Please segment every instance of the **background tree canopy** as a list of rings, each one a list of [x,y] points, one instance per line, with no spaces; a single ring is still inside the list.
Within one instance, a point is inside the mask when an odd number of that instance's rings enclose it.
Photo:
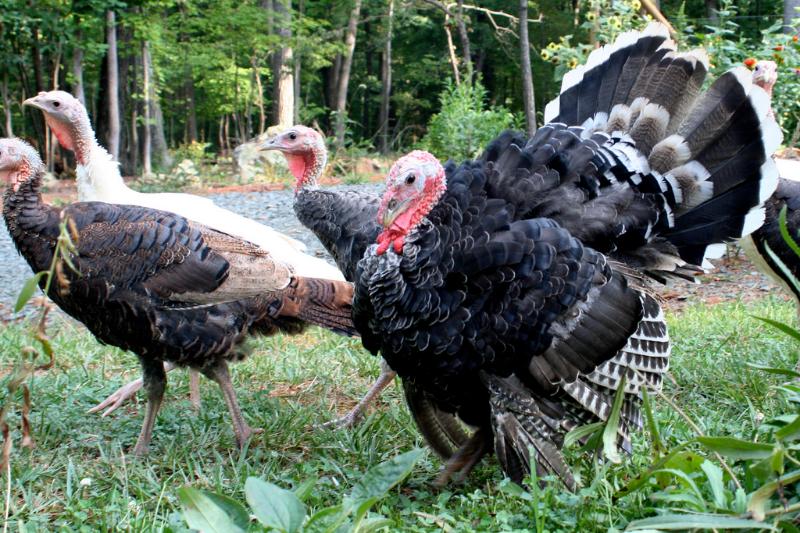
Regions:
[[[676,37],[687,46],[699,44],[710,48],[712,67],[718,71],[740,63],[748,57],[777,59],[782,67],[775,103],[788,140],[795,140],[800,64],[794,30],[782,25],[791,23],[795,2],[771,0],[720,1],[560,0],[521,1],[351,0],[345,2],[326,0],[0,0],[0,29],[5,47],[0,63],[0,84],[6,133],[35,141],[49,156],[51,167],[59,174],[73,165],[46,134],[40,113],[21,107],[20,101],[42,90],[65,89],[85,100],[101,143],[118,147],[117,155],[127,175],[170,165],[176,150],[183,155],[197,142],[207,146],[206,156],[225,157],[239,144],[264,132],[270,125],[298,122],[314,125],[333,137],[335,147],[364,151],[399,152],[422,144],[444,156],[469,156],[499,128],[526,125],[521,47],[529,49],[534,97],[528,106],[540,117],[545,105],[556,93],[562,73],[578,64],[592,48],[604,43],[622,31],[646,25],[656,5],[676,29]],[[529,44],[525,47],[519,16],[527,16]]]

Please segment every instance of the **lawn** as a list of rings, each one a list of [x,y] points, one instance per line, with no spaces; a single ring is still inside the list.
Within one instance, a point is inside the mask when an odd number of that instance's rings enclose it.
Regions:
[[[314,427],[351,407],[378,373],[378,361],[361,349],[359,341],[338,337],[316,328],[296,337],[278,336],[254,341],[254,355],[233,367],[233,379],[249,424],[265,429],[242,454],[236,449],[227,413],[216,385],[202,381],[202,410],[193,412],[188,400],[188,374],[173,371],[148,458],[138,460],[125,453],[135,443],[145,404],[133,403],[105,418],[85,412],[124,382],[139,375],[135,357],[97,343],[82,327],[54,315],[49,329],[56,348],[56,367],[32,378],[34,450],[15,448],[12,454],[9,531],[80,530],[186,531],[176,493],[183,485],[212,490],[244,502],[244,480],[254,475],[289,489],[311,478],[319,478],[307,504],[316,509],[336,504],[366,469],[422,443],[395,387],[390,387],[366,421],[354,429],[327,430]],[[437,491],[430,485],[441,465],[438,457],[427,451],[410,476],[372,509],[394,521],[395,529],[407,531],[535,530],[537,517],[549,532],[623,530],[630,520],[654,515],[656,506],[681,508],[681,502],[657,502],[648,497],[653,488],[615,500],[614,492],[650,465],[649,444],[645,434],[635,440],[634,453],[620,465],[600,464],[570,449],[567,457],[582,479],[583,489],[572,495],[553,483],[531,496],[504,482],[494,459],[485,460],[465,484]],[[794,323],[794,305],[776,297],[749,304],[727,303],[708,308],[696,304],[669,318],[674,345],[671,376],[663,391],[708,434],[751,437],[759,421],[787,407],[773,386],[787,379],[747,367],[747,361],[794,368],[797,347],[786,337],[751,317],[757,315]],[[29,324],[7,325],[0,334],[0,369],[6,377],[21,347],[31,342]],[[663,438],[672,446],[696,435],[683,418],[663,400],[654,399]]]

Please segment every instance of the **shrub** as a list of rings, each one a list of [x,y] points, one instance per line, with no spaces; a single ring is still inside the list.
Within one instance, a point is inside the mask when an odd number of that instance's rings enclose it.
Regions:
[[[459,160],[475,157],[502,130],[518,126],[519,120],[508,110],[501,106],[487,106],[486,99],[487,92],[478,80],[472,84],[464,83],[457,85],[448,84],[440,97],[441,111],[434,115],[429,122],[426,135],[420,143],[420,147],[429,151],[438,157],[447,157]]]

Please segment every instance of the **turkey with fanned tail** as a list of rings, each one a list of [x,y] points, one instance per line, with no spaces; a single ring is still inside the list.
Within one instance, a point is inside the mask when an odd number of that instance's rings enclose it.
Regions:
[[[351,313],[352,286],[348,282],[298,276],[290,266],[254,244],[198,224],[172,213],[137,206],[108,204],[100,202],[78,202],[59,209],[43,203],[39,189],[45,168],[37,152],[20,139],[1,139],[0,144],[0,176],[8,185],[3,197],[3,215],[13,242],[35,273],[48,270],[53,260],[62,221],[69,227],[77,248],[59,261],[61,275],[51,284],[47,295],[66,313],[83,323],[101,342],[134,352],[139,359],[148,400],[144,423],[133,452],[138,455],[146,453],[166,385],[165,362],[197,370],[219,384],[233,422],[236,441],[243,448],[252,431],[242,416],[228,373],[228,362],[238,360],[247,355],[243,343],[248,335],[301,331],[306,323],[313,323],[346,335],[354,334]],[[38,283],[45,289],[44,277]]]
[[[367,349],[381,354],[404,381],[426,392],[442,411],[454,413],[477,430],[447,464],[441,479],[466,473],[493,447],[507,476],[520,482],[534,465],[540,474],[556,474],[571,489],[576,482],[560,451],[565,432],[577,425],[609,418],[617,388],[625,382],[618,436],[621,447],[630,450],[630,432],[642,425],[638,407],[642,387],[659,387],[669,362],[670,340],[652,280],[691,279],[729,242],[756,230],[764,220],[763,204],[776,188],[776,170],[770,156],[782,137],[769,112],[766,96],[743,68],[727,72],[702,92],[708,62],[702,50],[678,53],[664,26],[654,24],[639,32],[624,33],[616,42],[593,52],[584,65],[566,75],[560,95],[546,110],[547,123],[529,139],[507,131],[489,145],[480,160],[442,165],[431,154],[416,151],[398,160],[389,173],[378,217],[383,229],[358,266],[353,318]]]

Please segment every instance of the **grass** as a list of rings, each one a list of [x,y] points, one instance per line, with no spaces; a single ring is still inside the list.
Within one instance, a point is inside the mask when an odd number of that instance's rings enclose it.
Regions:
[[[340,338],[316,328],[296,337],[278,336],[255,341],[253,357],[234,367],[233,376],[245,414],[252,426],[265,429],[242,454],[236,448],[224,404],[216,386],[205,379],[202,384],[202,411],[194,412],[188,402],[187,373],[173,371],[148,458],[139,461],[125,454],[134,443],[140,427],[144,403],[133,403],[105,418],[85,412],[127,380],[139,377],[135,356],[98,344],[82,327],[57,316],[50,319],[57,357],[56,367],[32,378],[34,450],[14,449],[12,457],[9,531],[89,531],[119,529],[138,531],[185,531],[176,494],[185,485],[216,491],[244,501],[243,488],[247,476],[258,476],[288,489],[311,477],[320,478],[308,504],[316,509],[335,504],[365,469],[422,443],[395,387],[391,387],[366,421],[353,430],[325,430],[313,428],[350,408],[378,373],[378,362],[361,349],[358,340]],[[649,465],[648,442],[644,434],[636,438],[634,454],[621,465],[599,464],[568,449],[568,457],[585,486],[573,495],[554,483],[532,495],[504,482],[494,459],[485,460],[465,484],[437,491],[431,486],[441,462],[429,452],[408,478],[373,510],[393,520],[397,529],[405,531],[535,531],[537,518],[547,532],[622,530],[630,520],[655,514],[655,505],[643,490],[614,502],[613,493]],[[675,381],[665,383],[665,391],[706,433],[751,437],[758,421],[786,407],[771,387],[785,380],[744,366],[747,361],[792,368],[797,357],[795,345],[750,316],[755,314],[793,323],[794,305],[774,297],[748,305],[730,303],[708,308],[696,305],[669,319],[674,346],[671,373]],[[6,376],[20,348],[30,342],[28,324],[7,325],[0,333],[0,376]],[[656,397],[657,415],[666,442],[673,444],[693,438],[694,433],[678,414]],[[18,433],[18,419],[10,419]]]

